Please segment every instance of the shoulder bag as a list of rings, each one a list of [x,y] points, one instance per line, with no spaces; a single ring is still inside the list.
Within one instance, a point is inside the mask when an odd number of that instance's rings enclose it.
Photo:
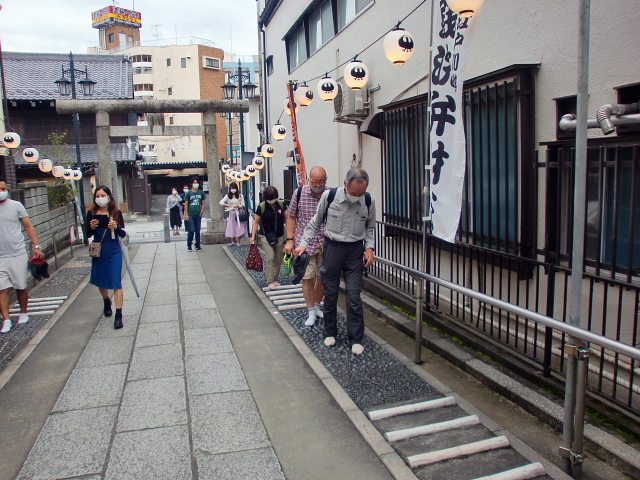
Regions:
[[[99,258],[101,254],[102,242],[104,240],[106,233],[107,229],[106,228],[102,238],[100,242],[98,242],[94,241],[90,243],[89,248],[89,254],[90,256],[95,258]]]

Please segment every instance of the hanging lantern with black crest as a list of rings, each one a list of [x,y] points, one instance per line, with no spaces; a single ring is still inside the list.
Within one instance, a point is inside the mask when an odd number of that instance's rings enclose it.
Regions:
[[[253,158],[252,163],[255,167],[255,168],[259,170],[263,169],[265,164],[264,157],[260,156],[262,155],[258,155]]]
[[[63,174],[63,178],[66,180],[71,180],[73,177],[73,170],[69,168],[65,168]]]
[[[283,140],[286,137],[287,131],[286,129],[282,124],[278,123],[273,126],[273,127],[271,131],[272,135],[272,136],[275,140],[279,141]]]
[[[284,104],[284,110],[287,115],[291,115],[291,111],[289,103],[289,99],[288,98],[284,100],[283,106]],[[294,107],[296,115],[299,111],[300,107],[294,100]]]
[[[25,148],[22,153],[23,159],[28,163],[35,163],[38,161],[39,157],[39,153],[37,149],[29,147],[30,148]]]
[[[232,168],[227,164],[223,164],[221,167],[222,172],[227,172]]]
[[[4,146],[10,149],[14,149],[19,147],[21,142],[21,140],[20,135],[14,132],[6,132],[3,138],[3,142]]]
[[[246,171],[248,170],[242,170],[240,173],[241,177],[243,181],[249,180],[251,177],[251,175]]]
[[[306,82],[301,85],[297,85],[294,94],[294,101],[301,106],[305,107],[311,104],[313,100],[314,96],[313,95],[313,91],[307,86]]]
[[[469,18],[479,11],[483,4],[484,0],[446,0],[449,7],[453,12],[464,18]]]
[[[327,76],[319,80],[317,87],[317,91],[320,98],[326,102],[329,102],[334,100],[338,93],[338,86],[335,80]]]
[[[270,158],[268,157],[273,157],[275,153],[275,149],[274,148],[271,144],[267,143],[263,144],[260,151],[263,157]]]
[[[74,181],[78,181],[81,180],[83,175],[81,170],[79,169],[75,169],[73,170],[72,171],[72,177]]]
[[[248,173],[250,177],[253,177],[257,175],[257,168],[253,165],[248,165],[246,168],[246,172]]]
[[[343,74],[345,82],[352,90],[359,90],[365,87],[368,81],[369,75],[369,69],[363,62],[354,59],[353,61],[346,65]]]
[[[402,28],[395,28],[386,35],[383,42],[383,47],[386,57],[395,65],[403,65],[410,59],[414,52],[414,41],[412,35]]]

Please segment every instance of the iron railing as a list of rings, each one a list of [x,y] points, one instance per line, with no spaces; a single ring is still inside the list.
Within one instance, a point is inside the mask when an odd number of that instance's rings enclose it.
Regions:
[[[385,284],[414,298],[418,295],[415,277],[409,270],[429,273],[442,280],[461,286],[459,289],[442,289],[441,284],[434,282],[426,293],[425,305],[432,310],[463,323],[538,362],[547,376],[553,371],[562,374],[566,374],[565,339],[564,330],[551,327],[496,304],[484,301],[461,290],[465,288],[517,307],[556,319],[566,326],[569,320],[570,268],[467,244],[450,244],[428,234],[425,265],[421,265],[421,232],[378,221],[377,227],[376,256],[385,260],[370,267],[370,275]],[[582,328],[615,341],[624,341],[634,346],[639,343],[638,307],[640,300],[640,285],[587,272],[583,277],[584,300]],[[637,366],[636,359],[622,356],[605,348],[595,348],[589,368],[588,389],[636,413],[640,412],[640,379],[635,372]],[[390,269],[388,261],[400,266]]]

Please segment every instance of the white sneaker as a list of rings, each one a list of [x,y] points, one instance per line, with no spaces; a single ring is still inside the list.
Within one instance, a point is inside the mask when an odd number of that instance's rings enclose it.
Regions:
[[[29,320],[29,315],[26,313],[21,313],[19,316],[18,324],[26,324]]]
[[[356,355],[360,355],[364,352],[364,348],[363,345],[356,343],[355,342],[352,346],[352,352]]]
[[[332,336],[330,337],[326,337],[324,341],[325,345],[328,347],[334,346],[336,344],[336,340],[334,336],[333,338]]]
[[[323,319],[324,317],[323,311],[321,307],[315,307],[315,314],[317,318],[319,318]]]
[[[310,309],[308,314],[308,318],[305,322],[304,325],[308,327],[314,326],[316,321],[316,314],[314,310],[312,309]]]
[[[11,330],[12,326],[12,324],[11,320],[7,319],[8,320],[4,320],[2,328],[0,331],[1,334],[3,334],[7,333]]]

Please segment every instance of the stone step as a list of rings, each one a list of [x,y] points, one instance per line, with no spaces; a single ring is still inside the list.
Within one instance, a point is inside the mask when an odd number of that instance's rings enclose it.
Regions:
[[[379,410],[375,410],[368,412],[368,416],[372,421],[390,417],[400,415],[438,408],[456,404],[455,398],[450,396],[417,403],[398,406]]]
[[[398,430],[388,432],[384,435],[388,442],[395,442],[408,439],[414,437],[431,434],[444,431],[463,428],[481,423],[479,419],[476,415],[472,415],[443,422]]]
[[[471,455],[491,450],[505,448],[510,446],[509,441],[505,436],[498,436],[483,440],[444,449],[411,456],[407,458],[408,465],[412,468],[416,468],[421,466],[443,461]]]
[[[546,475],[545,468],[538,462],[526,465],[495,474],[476,478],[475,480],[525,480],[534,479]]]

